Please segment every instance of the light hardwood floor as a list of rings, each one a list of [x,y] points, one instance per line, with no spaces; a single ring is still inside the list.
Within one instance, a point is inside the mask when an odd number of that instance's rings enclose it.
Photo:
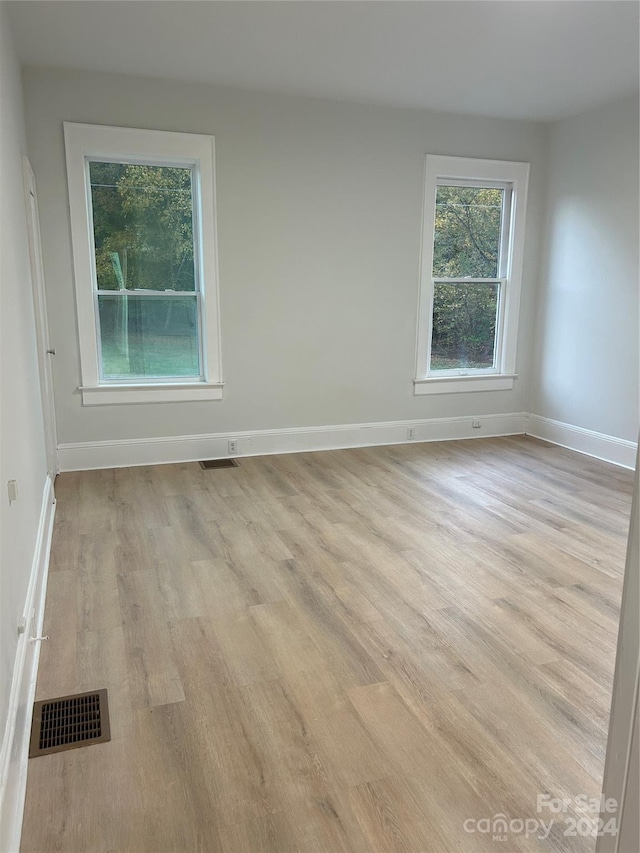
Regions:
[[[523,820],[554,817],[535,812],[538,793],[564,798],[599,795],[604,758],[632,480],[630,472],[530,439],[519,437],[241,459],[237,469],[203,471],[196,463],[60,475],[56,483],[58,505],[51,562],[37,699],[105,687],[109,689],[112,742],[30,760],[22,847],[23,853],[122,851],[206,851],[228,853],[446,853],[450,851],[593,851],[594,839],[565,836],[566,823],[558,819],[544,842],[515,832],[498,844],[490,834],[465,832],[464,822],[502,814]]]

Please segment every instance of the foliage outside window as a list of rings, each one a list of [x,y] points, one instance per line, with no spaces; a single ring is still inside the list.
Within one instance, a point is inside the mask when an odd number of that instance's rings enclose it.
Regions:
[[[433,260],[434,292],[430,367],[431,371],[457,369],[487,370],[495,367],[497,319],[500,290],[500,257],[502,225],[505,196],[511,190],[501,188],[439,185],[437,189]]]
[[[84,405],[221,399],[222,393],[217,276],[213,137],[197,135],[65,123],[65,134],[82,379],[81,390]]]
[[[194,258],[192,171],[187,168],[89,161],[101,354],[101,375],[106,379],[160,377],[200,377],[198,286]]]
[[[504,389],[513,386],[528,170],[528,164],[449,157],[429,156],[427,160],[421,289],[418,329],[416,393],[441,393],[450,391]]]

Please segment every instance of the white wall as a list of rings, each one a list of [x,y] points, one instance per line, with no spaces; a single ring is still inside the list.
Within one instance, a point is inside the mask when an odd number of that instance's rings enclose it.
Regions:
[[[545,241],[546,261],[539,295],[531,406],[534,414],[634,442],[638,433],[639,354],[638,161],[638,96],[618,101],[551,125],[549,141],[548,188]]]
[[[46,468],[36,349],[21,156],[26,151],[21,83],[7,22],[4,5],[0,4],[0,382],[0,732],[4,735],[8,717],[8,706],[18,640],[17,625],[23,613],[35,549],[46,475]],[[18,481],[19,499],[9,507],[6,484],[10,478]]]
[[[528,398],[533,319],[539,258],[546,128],[534,123],[466,117],[243,92],[206,86],[99,74],[27,69],[24,77],[29,150],[38,185],[52,343],[57,349],[55,383],[59,441],[63,443],[333,424],[356,423],[525,411]],[[222,402],[82,408],[78,392],[79,372],[62,125],[63,120],[212,134],[216,135],[223,364],[226,386]],[[414,362],[424,158],[426,153],[531,161],[530,197],[517,370],[520,376],[513,391],[413,397]]]

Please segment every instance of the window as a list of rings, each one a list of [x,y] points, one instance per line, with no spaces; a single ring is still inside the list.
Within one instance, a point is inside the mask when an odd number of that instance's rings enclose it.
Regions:
[[[508,389],[513,387],[524,238],[524,224],[529,165],[522,163],[435,156],[427,156],[420,295],[418,324],[415,394],[424,394]]]
[[[222,395],[217,274],[214,185],[214,139],[207,136],[65,123],[65,132],[82,378],[83,405],[220,399]]]

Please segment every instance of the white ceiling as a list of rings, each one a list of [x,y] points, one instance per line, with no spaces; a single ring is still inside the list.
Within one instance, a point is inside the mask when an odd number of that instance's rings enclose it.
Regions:
[[[179,0],[110,0],[44,0],[10,3],[19,54],[23,64],[115,72],[363,102],[508,117],[547,120],[569,115],[637,90],[639,73],[639,3],[628,0],[455,0],[348,2],[325,0],[219,2]]]

